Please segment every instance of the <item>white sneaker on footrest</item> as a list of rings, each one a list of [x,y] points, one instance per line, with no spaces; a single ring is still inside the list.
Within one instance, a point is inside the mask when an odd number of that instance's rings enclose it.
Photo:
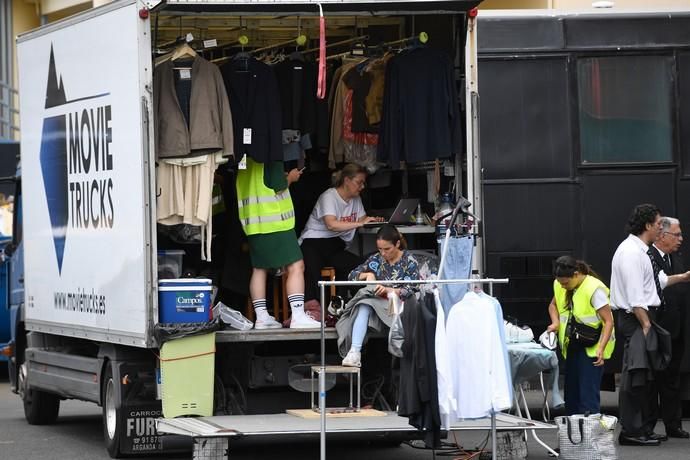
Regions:
[[[283,327],[281,323],[276,320],[273,316],[270,315],[266,318],[262,319],[258,319],[255,321],[254,328],[258,330],[267,329],[277,329]]]
[[[342,362],[342,366],[355,367],[361,367],[361,352],[355,351],[351,349],[343,360]]]
[[[306,314],[301,314],[293,317],[290,323],[290,329],[316,329],[321,327],[321,322],[315,320]]]

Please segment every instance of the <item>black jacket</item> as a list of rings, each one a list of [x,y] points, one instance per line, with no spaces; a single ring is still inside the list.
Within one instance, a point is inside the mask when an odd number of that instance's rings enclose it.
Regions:
[[[303,134],[309,134],[314,135],[316,131],[316,111],[317,73],[316,66],[312,63],[294,59],[290,59],[275,65],[274,69],[277,79],[282,111],[282,129],[298,130]]]
[[[419,48],[403,52],[389,61],[386,70],[383,110],[378,150],[378,158],[398,170],[401,159],[411,163],[451,157],[463,152],[462,131],[458,97],[451,59],[445,52],[429,48]]]
[[[433,295],[429,295],[423,301],[417,301],[414,296],[407,300],[401,318],[404,334],[404,341],[402,347],[403,356],[400,360],[400,380],[398,414],[409,418],[410,425],[426,432],[425,442],[428,447],[436,448],[440,446],[440,423],[435,354],[435,337],[436,313]]]
[[[685,327],[685,311],[688,306],[688,286],[684,283],[679,283],[664,289],[663,293],[665,301],[665,305],[657,313],[657,322],[668,331],[673,339],[677,339],[682,332],[686,333],[689,331]],[[677,253],[670,255],[671,263],[671,267],[668,267],[656,248],[652,248],[652,255],[658,265],[668,275],[679,274],[685,272],[682,259]]]
[[[668,366],[671,360],[671,338],[669,333],[653,320],[652,326],[645,337],[642,327],[638,327],[632,335],[628,344],[628,352],[623,363],[623,369],[628,371],[627,376],[629,380],[621,382],[621,387],[629,389],[644,386],[647,381],[653,381],[655,372],[665,370]]]
[[[245,153],[259,163],[283,160],[280,98],[275,74],[269,66],[252,58],[246,59],[234,59],[222,65],[220,69],[230,102],[233,120],[234,132],[235,158],[239,161]],[[244,129],[251,129],[251,144],[244,144]]]

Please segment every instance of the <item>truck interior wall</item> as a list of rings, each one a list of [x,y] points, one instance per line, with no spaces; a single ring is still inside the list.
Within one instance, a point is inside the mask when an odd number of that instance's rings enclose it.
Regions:
[[[690,29],[690,16],[681,12],[668,17],[612,15],[588,17],[574,15],[527,17],[479,17],[479,77],[482,100],[480,121],[482,162],[484,170],[487,276],[506,276],[517,282],[497,288],[507,315],[512,315],[541,332],[548,323],[546,308],[552,295],[552,260],[561,255],[569,254],[587,261],[607,284],[610,278],[610,262],[616,247],[625,236],[624,228],[631,209],[641,202],[656,203],[664,214],[679,217],[682,227],[690,228],[689,176],[690,165],[690,54],[686,35]],[[578,62],[598,56],[615,57],[658,57],[646,60],[666,67],[664,85],[670,86],[669,108],[671,159],[647,162],[587,163],[583,158],[578,80]],[[686,265],[690,260],[688,248],[682,248]]]

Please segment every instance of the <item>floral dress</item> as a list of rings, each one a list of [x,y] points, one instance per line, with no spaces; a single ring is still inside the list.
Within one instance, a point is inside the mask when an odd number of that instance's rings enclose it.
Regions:
[[[392,264],[388,263],[380,253],[373,254],[362,264],[351,271],[349,275],[349,280],[354,281],[358,280],[359,275],[363,273],[369,272],[374,274],[377,280],[415,280],[419,279],[418,263],[414,256],[404,249],[402,256],[396,263]],[[406,300],[416,291],[411,285],[394,286],[400,289],[400,296],[401,300]]]

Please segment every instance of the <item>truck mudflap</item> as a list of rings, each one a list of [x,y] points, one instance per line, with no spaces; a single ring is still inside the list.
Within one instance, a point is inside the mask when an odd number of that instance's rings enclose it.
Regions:
[[[189,437],[173,435],[169,436],[161,436],[156,428],[156,420],[162,417],[162,406],[160,400],[156,402],[125,404],[121,413],[123,418],[122,425],[123,429],[120,441],[120,452],[125,455],[141,455],[155,453],[183,453],[192,451],[192,442]]]

